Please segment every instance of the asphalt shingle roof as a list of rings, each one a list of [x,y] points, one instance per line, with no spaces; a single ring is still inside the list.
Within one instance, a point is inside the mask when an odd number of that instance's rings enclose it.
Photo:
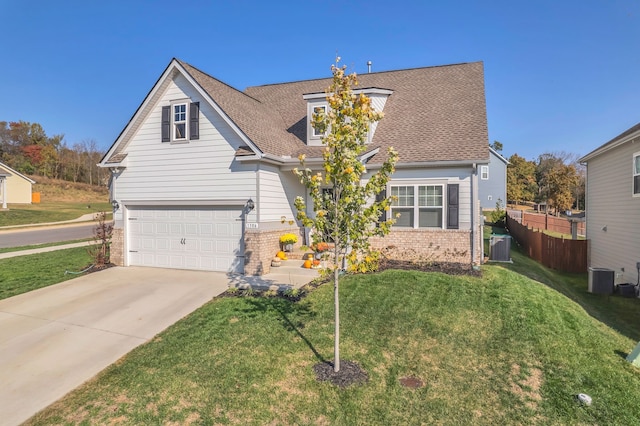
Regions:
[[[383,161],[387,146],[393,146],[399,153],[401,163],[412,162],[487,160],[489,156],[483,69],[483,63],[471,63],[364,74],[358,75],[359,87],[381,87],[392,90],[384,109],[385,116],[378,125],[371,144],[381,147],[381,154],[374,156],[371,162],[375,163]],[[296,136],[300,149],[291,156],[302,153],[313,154],[315,150],[305,146],[307,118],[306,101],[302,98],[302,94],[322,92],[331,84],[328,77],[324,79],[251,87],[246,89],[247,94],[279,112],[286,130]]]
[[[368,162],[376,164],[385,160],[387,147],[392,146],[399,152],[399,163],[411,163],[453,161],[488,161],[489,157],[483,67],[481,62],[459,64],[363,74],[358,76],[359,88],[385,88],[393,91],[384,107],[385,117],[379,122],[370,148],[380,148],[380,153],[373,156]],[[331,78],[327,78],[250,87],[242,92],[184,62],[176,60],[240,130],[262,153],[294,158],[303,153],[310,157],[320,157],[324,148],[307,146],[307,101],[302,98],[304,94],[324,92],[331,83]],[[107,162],[121,161],[117,148]],[[251,152],[245,147],[242,156]]]

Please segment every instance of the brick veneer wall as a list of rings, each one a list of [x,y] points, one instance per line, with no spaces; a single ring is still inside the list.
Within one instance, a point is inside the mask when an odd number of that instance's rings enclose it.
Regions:
[[[119,266],[124,266],[124,228],[114,228],[112,234],[110,249],[110,262]]]
[[[417,254],[424,256],[430,260],[441,262],[448,262],[471,265],[473,263],[479,263],[480,256],[479,251],[479,244],[476,244],[475,258],[472,263],[471,242],[471,231],[467,230],[442,230],[420,229],[394,229],[386,237],[374,237],[370,240],[372,248],[379,249],[384,249],[385,247],[394,246],[401,251],[404,250],[413,250]]]
[[[294,233],[299,236],[298,241],[294,246],[294,250],[302,245],[304,239],[301,228],[296,228],[288,227],[283,229],[271,230],[249,229],[245,231],[245,275],[262,275],[270,272],[271,264],[272,259],[280,249],[280,245],[279,240],[280,236],[286,233]]]

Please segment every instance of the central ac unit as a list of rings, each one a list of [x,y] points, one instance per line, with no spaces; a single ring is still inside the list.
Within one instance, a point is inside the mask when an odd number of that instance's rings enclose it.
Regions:
[[[511,262],[510,252],[511,240],[511,236],[507,235],[491,235],[490,240],[490,248],[489,259],[490,261],[507,262]]]
[[[596,294],[612,294],[614,289],[615,271],[611,269],[603,268],[595,268],[589,267],[588,272],[588,292]]]

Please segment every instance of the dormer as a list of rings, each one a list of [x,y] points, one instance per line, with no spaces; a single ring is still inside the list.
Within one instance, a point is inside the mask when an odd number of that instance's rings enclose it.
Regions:
[[[321,138],[325,135],[317,131],[311,124],[311,120],[314,113],[321,109],[326,112],[328,108],[327,96],[325,92],[303,94],[303,99],[307,101],[307,113],[306,117],[307,131],[307,146],[322,146]],[[392,90],[372,87],[353,90],[354,94],[358,95],[362,93],[369,97],[371,101],[372,108],[377,111],[383,111],[386,102],[388,98],[393,92]],[[371,125],[366,143],[370,143],[373,139],[374,134],[378,123],[376,122]]]

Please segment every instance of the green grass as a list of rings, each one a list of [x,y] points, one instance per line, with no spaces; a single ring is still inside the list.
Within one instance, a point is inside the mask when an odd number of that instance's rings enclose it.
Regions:
[[[75,219],[85,214],[103,211],[110,213],[112,209],[109,202],[93,203],[53,202],[51,203],[45,203],[26,205],[9,205],[9,210],[0,212],[0,227],[5,226],[31,224],[55,222]]]
[[[323,285],[299,303],[265,298],[221,298],[208,304],[137,349],[92,380],[34,417],[27,424],[318,424],[375,425],[422,424],[640,424],[640,371],[622,359],[635,345],[635,341],[612,330],[556,289],[503,266],[485,266],[483,278],[405,271],[388,271],[378,274],[345,277],[341,283],[342,359],[359,362],[370,376],[365,385],[341,389],[315,380],[312,365],[333,356],[333,287]],[[417,376],[427,384],[421,389],[408,389],[398,383],[403,376]],[[585,408],[576,402],[575,395],[583,392],[593,397],[593,405]],[[551,272],[536,271],[545,281]],[[561,286],[566,277],[559,275],[555,284]]]
[[[0,254],[3,253],[14,252],[42,248],[57,246],[76,243],[81,242],[89,241],[92,239],[81,239],[77,240],[73,240],[61,242],[57,242],[41,244],[33,245],[22,246],[16,247],[0,248]]]
[[[71,274],[65,274],[65,270],[74,271],[80,271],[90,264],[91,260],[85,247],[61,250],[50,252],[16,257],[0,260],[0,300],[67,280],[76,277]]]
[[[552,270],[531,259],[521,251],[516,241],[512,239],[512,246],[511,255],[513,264],[501,264],[501,266],[528,277],[553,289],[563,294],[583,307],[587,313],[622,334],[635,341],[640,341],[640,300],[633,298],[625,298],[617,296],[606,296],[587,293],[587,274],[578,274],[564,273]],[[492,228],[485,226],[485,253],[489,253],[488,240],[490,233],[503,234],[508,233],[502,228]]]

